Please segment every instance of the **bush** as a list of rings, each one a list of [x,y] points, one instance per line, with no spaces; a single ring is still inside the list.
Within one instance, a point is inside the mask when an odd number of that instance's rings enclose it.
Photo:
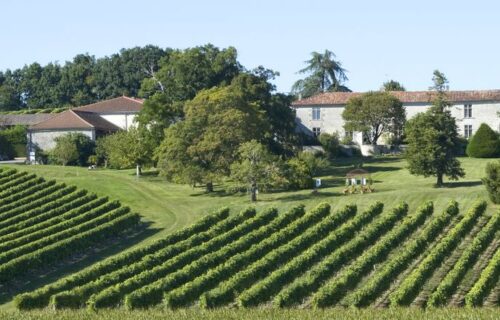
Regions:
[[[483,123],[476,132],[471,139],[467,147],[466,152],[469,157],[478,158],[492,158],[500,156],[500,139],[497,133],[494,132],[488,125]]]
[[[50,160],[58,164],[67,165],[74,165],[85,166],[90,156],[94,153],[95,143],[87,136],[81,133],[69,133],[62,136],[55,138],[56,143],[56,147],[50,151]]]
[[[26,145],[27,141],[26,134],[26,130],[25,126],[18,126],[20,125],[5,129],[0,131],[0,158],[7,159],[12,159],[17,156],[26,156]]]
[[[339,156],[341,151],[340,148],[340,144],[338,136],[335,132],[334,134],[323,133],[319,135],[319,141],[323,148],[326,152],[329,158],[335,158]]]
[[[491,162],[486,165],[486,177],[482,179],[482,181],[486,188],[488,192],[490,198],[493,203],[498,204],[500,203],[500,161],[495,162]]]

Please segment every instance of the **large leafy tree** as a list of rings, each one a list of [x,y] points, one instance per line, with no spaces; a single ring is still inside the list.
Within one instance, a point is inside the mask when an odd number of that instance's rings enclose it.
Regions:
[[[138,121],[141,125],[149,128],[159,144],[163,136],[163,130],[184,117],[183,106],[184,102],[194,98],[199,91],[217,86],[229,84],[233,78],[241,72],[242,68],[237,59],[237,53],[235,48],[231,47],[224,49],[220,49],[212,45],[208,45],[181,50],[174,50],[160,60],[158,71],[151,70],[149,77],[143,81],[140,94],[147,99],[138,117]]]
[[[449,108],[451,104],[447,99],[448,82],[444,74],[436,70],[433,78],[434,86],[430,89],[435,91],[431,108],[424,113],[420,113],[408,122],[405,130],[407,143],[406,156],[409,172],[415,175],[434,176],[437,178],[436,186],[441,187],[443,184],[443,178],[446,174],[451,180],[456,180],[465,175],[464,171],[455,155],[455,151],[459,142],[459,138],[455,120],[451,115]]]
[[[384,92],[369,92],[358,97],[354,97],[349,100],[342,114],[342,116],[345,121],[345,129],[349,131],[359,131],[364,133],[365,137],[369,143],[375,146],[378,140],[383,133],[389,133],[398,136],[401,132],[406,119],[405,111],[400,100],[388,93]]]
[[[331,51],[325,49],[325,53],[311,52],[312,58],[304,62],[308,65],[298,73],[307,74],[306,78],[296,81],[291,89],[295,94],[304,97],[308,97],[318,93],[339,91],[343,92],[350,91],[344,84],[348,79],[346,75],[346,71],[341,64],[336,58],[335,54]]]
[[[198,183],[206,184],[208,191],[212,191],[212,183],[230,174],[230,167],[237,157],[237,150],[242,143],[252,140],[263,141],[269,132],[269,123],[265,116],[265,112],[259,108],[259,105],[248,98],[248,91],[244,90],[234,82],[232,85],[203,90],[193,99],[186,103],[184,109],[185,119],[169,127],[165,132],[165,138],[157,150],[156,155],[161,174],[174,181],[188,183],[194,185]]]

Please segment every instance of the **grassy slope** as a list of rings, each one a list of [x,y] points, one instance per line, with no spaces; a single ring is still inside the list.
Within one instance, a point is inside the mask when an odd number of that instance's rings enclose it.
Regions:
[[[142,214],[152,225],[156,232],[151,236],[141,241],[138,245],[151,241],[172,231],[190,224],[204,214],[222,206],[229,206],[235,211],[251,204],[247,195],[226,195],[219,193],[212,195],[205,194],[203,189],[168,183],[159,177],[145,176],[140,179],[135,178],[132,170],[117,171],[113,170],[100,170],[90,171],[85,168],[49,166],[13,166],[21,170],[32,171],[49,179],[53,179],[87,189],[100,195],[106,195],[113,199],[121,200],[123,204]],[[433,189],[434,178],[412,177],[404,167],[405,163],[402,159],[382,158],[365,162],[364,168],[372,173],[376,192],[372,194],[342,196],[345,173],[352,168],[352,164],[345,162],[336,163],[322,176],[324,186],[316,197],[308,190],[267,194],[260,194],[257,207],[275,206],[283,210],[296,204],[303,203],[309,208],[321,201],[328,201],[334,208],[350,203],[355,203],[362,209],[377,200],[384,202],[387,209],[402,201],[408,202],[412,211],[425,200],[434,200],[437,210],[441,210],[450,199],[456,199],[460,204],[462,209],[467,208],[476,198],[487,198],[486,192],[480,182],[487,160],[461,158],[467,176],[459,182],[451,182],[447,188]],[[490,205],[488,211],[498,210],[498,206]],[[4,306],[12,308],[11,303]],[[63,275],[54,275],[55,278]]]

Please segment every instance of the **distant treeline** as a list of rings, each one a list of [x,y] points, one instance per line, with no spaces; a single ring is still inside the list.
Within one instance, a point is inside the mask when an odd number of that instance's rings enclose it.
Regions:
[[[139,96],[142,79],[152,76],[158,70],[161,59],[173,51],[172,49],[164,49],[151,45],[147,46],[123,49],[118,53],[96,59],[93,55],[85,54],[80,54],[74,57],[72,61],[68,61],[63,64],[52,63],[42,66],[36,62],[19,69],[0,71],[0,111],[62,107],[82,105],[123,95],[132,96]]]

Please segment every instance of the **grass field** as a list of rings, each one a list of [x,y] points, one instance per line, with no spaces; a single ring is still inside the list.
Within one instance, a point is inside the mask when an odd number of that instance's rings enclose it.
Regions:
[[[142,215],[151,225],[149,234],[124,244],[118,249],[101,251],[91,260],[75,263],[62,272],[50,274],[42,280],[35,277],[30,278],[30,285],[24,288],[30,290],[57,279],[127,247],[144,247],[155,240],[191,224],[207,214],[223,206],[230,206],[232,214],[237,212],[251,204],[248,195],[228,195],[216,188],[215,194],[205,194],[203,188],[194,188],[165,182],[162,178],[147,174],[139,179],[135,178],[132,171],[96,170],[89,171],[83,168],[46,166],[10,166],[23,170],[35,172],[41,176],[76,186],[120,201]],[[358,213],[364,211],[372,204],[377,201],[383,202],[387,212],[402,201],[409,204],[412,213],[426,201],[434,201],[434,213],[441,213],[452,199],[458,201],[463,214],[479,199],[488,199],[480,180],[488,160],[470,159],[465,158],[461,159],[467,175],[463,180],[456,182],[449,182],[445,188],[433,188],[434,179],[410,176],[404,167],[405,161],[395,158],[380,158],[365,161],[363,167],[371,173],[374,181],[375,193],[369,194],[343,195],[345,173],[352,168],[352,163],[344,162],[333,163],[331,167],[322,174],[323,185],[318,195],[313,195],[309,190],[263,194],[259,194],[259,201],[255,205],[260,213],[271,207],[276,207],[282,213],[299,204],[305,204],[308,211],[322,201],[331,205],[334,213],[352,202],[358,206]],[[182,311],[175,315],[180,318],[187,317],[193,312],[192,316],[217,317],[217,312],[223,317],[236,318],[242,315],[236,310],[217,311],[209,313],[195,309],[196,311]],[[251,313],[253,318],[260,312],[262,317],[272,318],[277,317],[304,318],[300,311],[259,310]],[[465,310],[446,309],[435,312],[431,317],[442,318],[449,318],[459,314],[465,318],[469,312]],[[348,319],[355,317],[362,319],[370,314],[359,311],[339,309],[337,313]],[[380,317],[393,318],[397,312],[397,318],[404,317],[405,309],[380,312]],[[480,318],[494,318],[496,309],[484,309],[475,314]],[[500,208],[490,203],[483,215],[483,222]],[[15,316],[11,303],[6,300],[1,309]],[[111,319],[119,315],[120,311],[100,313],[100,315]],[[314,311],[317,318],[327,318],[330,311]],[[134,313],[139,317],[156,317],[154,310],[149,313]],[[45,313],[32,313],[37,317],[50,317],[49,311]],[[468,235],[471,239],[480,228],[477,227]],[[80,312],[73,314],[78,317],[85,317],[85,313]],[[429,313],[422,313],[418,317],[429,318]],[[72,314],[62,312],[57,315],[63,317]],[[306,318],[314,313],[310,312]]]
[[[215,320],[224,319],[239,320],[246,319],[250,320],[257,319],[316,320],[364,320],[373,319],[382,320],[397,319],[430,320],[493,320],[499,319],[499,308],[464,309],[460,308],[426,310],[411,308],[379,309],[375,312],[371,309],[358,309],[333,308],[322,310],[303,310],[293,309],[287,310],[265,309],[255,310],[223,309],[209,311],[190,309],[175,311],[156,309],[130,312],[123,310],[102,311],[97,313],[84,310],[78,311],[55,311],[49,310],[28,312],[8,311],[0,311],[0,318],[6,320],[30,320],[34,319],[47,320],[59,319],[64,320],[102,319],[107,320],[115,320],[136,319],[143,320],[170,319],[189,320],[198,319]]]

